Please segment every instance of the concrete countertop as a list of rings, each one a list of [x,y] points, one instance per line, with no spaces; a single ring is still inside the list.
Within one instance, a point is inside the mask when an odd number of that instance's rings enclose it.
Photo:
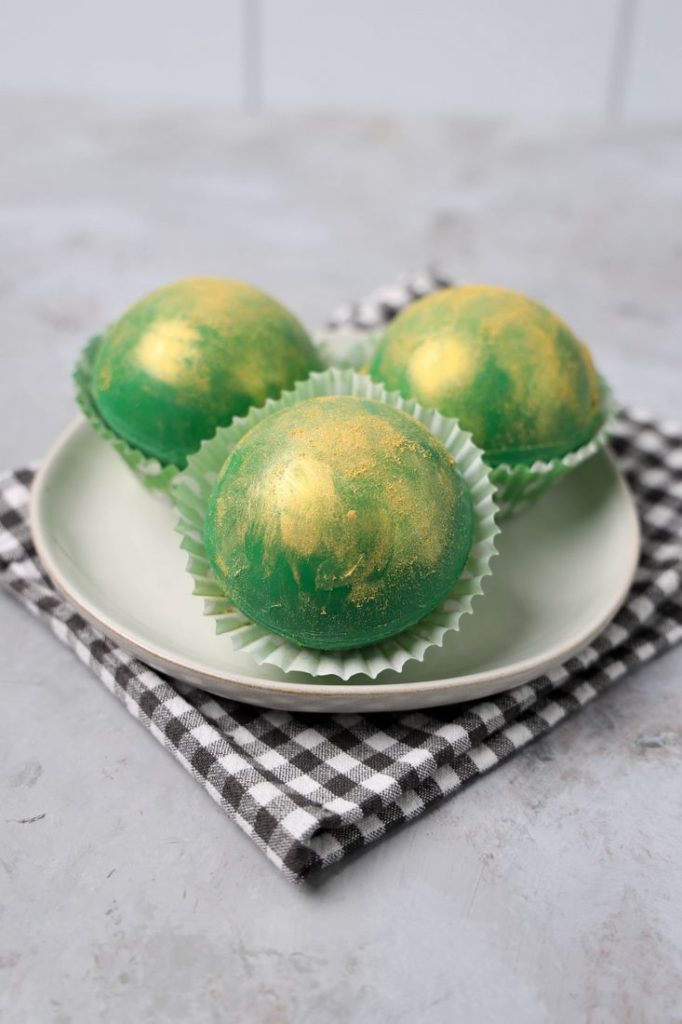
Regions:
[[[0,1013],[7,1022],[153,1021],[339,1024],[343,1022],[637,1022],[682,1021],[681,874],[682,649],[644,669],[501,769],[308,888],[292,887],[75,658],[11,599],[0,596],[0,671],[4,696],[0,730]],[[586,338],[620,399],[672,417],[681,415],[682,133],[647,127],[599,136],[579,130],[431,121],[302,118],[246,120],[206,111],[173,114],[63,102],[7,99],[0,103],[5,139],[0,192],[0,466],[37,459],[74,413],[69,372],[82,341],[151,287],[188,274],[213,273],[250,279],[276,294],[314,327],[336,305],[433,258],[468,280],[487,280],[523,289],[555,307]]]

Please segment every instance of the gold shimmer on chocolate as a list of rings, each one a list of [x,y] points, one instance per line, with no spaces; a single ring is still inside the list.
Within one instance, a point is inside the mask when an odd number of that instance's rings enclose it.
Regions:
[[[268,397],[274,397],[322,366],[310,337],[290,312],[265,293],[242,282],[213,278],[197,278],[171,285],[149,294],[129,310],[105,334],[95,360],[92,389],[94,402],[105,424],[136,448],[166,464],[186,465],[186,457],[219,427],[229,424],[234,416],[245,414],[252,405],[262,405]]]
[[[449,416],[457,417],[492,462],[529,462],[561,455],[582,445],[594,435],[605,419],[601,388],[589,351],[560,319],[542,305],[520,294],[485,285],[442,290],[411,305],[389,325],[369,367],[372,378]]]

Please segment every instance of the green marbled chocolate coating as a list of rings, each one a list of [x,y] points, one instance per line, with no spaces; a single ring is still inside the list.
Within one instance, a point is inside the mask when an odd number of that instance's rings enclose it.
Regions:
[[[92,394],[99,413],[110,428],[135,447],[165,463],[185,467],[186,457],[220,426],[273,398],[322,365],[310,337],[292,314],[264,292],[242,282],[213,278],[196,278],[170,285],[149,294],[123,315],[107,332],[98,351],[93,371]]]
[[[518,293],[489,286],[469,286],[439,291],[409,306],[389,326],[368,367],[372,379],[448,416],[458,418],[463,428],[470,431],[491,464],[530,464],[539,459],[548,460],[579,448],[593,437],[605,419],[601,388],[589,351],[557,316],[540,304]]]
[[[211,565],[227,596],[243,613],[269,631],[303,646],[321,649],[346,649],[364,646],[395,635],[422,618],[443,601],[461,574],[471,547],[475,518],[469,490],[443,444],[413,417],[380,402],[347,396],[310,398],[264,419],[245,435],[227,459],[213,490],[206,517],[205,542]]]

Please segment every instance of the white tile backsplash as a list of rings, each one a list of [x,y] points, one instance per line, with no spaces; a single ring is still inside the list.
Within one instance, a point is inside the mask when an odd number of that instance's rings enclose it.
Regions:
[[[405,113],[452,113],[462,115],[572,115],[602,118],[619,0],[572,0],[571,4],[541,0],[387,0],[330,2],[326,0],[262,0],[264,92],[266,105],[274,108]]]
[[[682,120],[682,0],[640,0],[634,13],[632,52],[630,75],[624,91],[623,106],[625,116],[634,119],[661,120]]]
[[[3,6],[0,42],[0,92],[89,96],[154,104],[221,105],[230,109],[396,114],[452,114],[466,117],[571,118],[599,123],[609,119],[682,120],[682,0],[400,0],[191,0],[23,0]]]
[[[160,103],[241,103],[243,82],[242,55],[242,13],[240,0],[123,0],[21,0],[3,5],[0,24],[0,91],[12,93],[79,95]]]

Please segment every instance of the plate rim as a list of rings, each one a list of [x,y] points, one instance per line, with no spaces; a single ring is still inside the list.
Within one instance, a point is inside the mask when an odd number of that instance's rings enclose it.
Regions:
[[[639,561],[641,545],[641,529],[633,495],[610,451],[606,448],[603,453],[610,462],[627,511],[633,538],[627,553],[629,561],[623,584],[605,612],[589,627],[568,643],[559,643],[537,655],[501,668],[432,680],[384,683],[373,680],[355,683],[337,682],[319,683],[312,675],[310,682],[274,680],[238,672],[216,672],[189,659],[178,659],[157,645],[145,643],[143,638],[121,628],[79,593],[61,571],[50,554],[50,545],[43,531],[41,517],[46,488],[58,457],[80,431],[90,429],[83,415],[78,415],[49,447],[36,472],[29,494],[29,521],[32,538],[40,561],[58,592],[82,614],[85,619],[143,661],[176,676],[179,669],[210,685],[214,693],[216,684],[229,684],[244,692],[244,699],[266,693],[283,697],[320,698],[347,703],[348,697],[375,698],[412,694],[418,696],[456,695],[475,689],[486,689],[486,693],[502,692],[538,676],[563,663],[586,646],[607,626],[622,605],[634,578]],[[200,688],[200,683],[189,681],[185,675],[183,679]]]

